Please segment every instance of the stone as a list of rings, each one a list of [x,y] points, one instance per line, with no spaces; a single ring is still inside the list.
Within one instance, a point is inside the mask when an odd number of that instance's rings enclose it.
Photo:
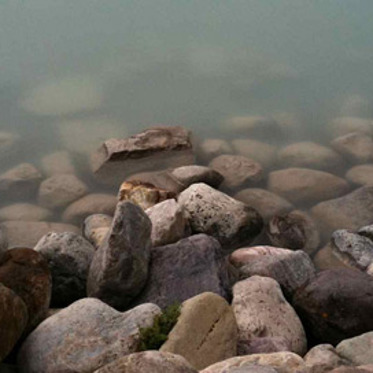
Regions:
[[[339,355],[343,358],[349,361],[354,365],[364,365],[373,364],[373,356],[372,352],[373,338],[373,332],[371,331],[358,336],[352,338],[346,339],[342,341],[336,346],[336,350]]]
[[[91,160],[92,170],[96,176],[104,183],[118,185],[122,180],[130,174],[157,169],[174,168],[194,163],[194,156],[190,133],[182,127],[176,126],[154,126],[136,135],[123,139],[112,139],[106,140],[96,152],[92,154]]]
[[[256,337],[238,344],[238,355],[248,355],[261,353],[271,353],[285,351],[291,351],[291,345],[289,341],[284,337],[275,337],[267,336],[269,337],[263,336],[265,337]]]
[[[50,222],[42,222],[20,221],[5,221],[0,224],[0,228],[4,230],[8,238],[8,248],[21,247],[32,248],[35,246],[42,236],[52,231],[57,233],[66,232],[80,233],[79,228],[73,225],[60,223]]]
[[[8,239],[6,231],[4,227],[0,225],[0,254],[5,251],[7,250],[8,246]]]
[[[51,153],[45,156],[41,160],[41,167],[44,174],[48,177],[61,174],[75,174],[76,172],[70,153],[64,150]]]
[[[5,172],[0,175],[0,195],[8,198],[17,199],[29,199],[36,191],[42,179],[42,175],[32,164],[26,163],[22,163],[17,166]]]
[[[303,168],[288,168],[283,170],[272,171],[268,176],[268,184],[267,186],[270,191],[279,195],[291,202],[295,204],[310,204],[342,196],[349,191],[349,184],[343,179],[327,172]]]
[[[320,170],[333,171],[342,167],[343,161],[342,157],[335,151],[325,146],[309,141],[302,141],[304,142],[299,142],[288,145],[278,151],[278,162],[283,168],[292,167],[302,167]]]
[[[328,128],[329,132],[335,137],[343,136],[353,132],[357,132],[362,134],[371,135],[373,134],[373,124],[372,120],[356,117],[351,117],[347,116],[345,117],[339,117],[334,119],[329,123]]]
[[[73,174],[58,174],[45,179],[40,185],[38,195],[39,204],[45,207],[53,209],[65,207],[66,206],[87,194],[88,190],[87,186]]]
[[[171,175],[179,181],[186,188],[193,184],[202,182],[214,188],[218,189],[224,179],[223,175],[217,171],[209,167],[196,165],[192,165],[188,166],[184,166],[176,168],[172,170]]]
[[[58,372],[73,373],[77,372],[84,373],[90,373],[114,361],[120,357],[138,351],[139,345],[139,328],[144,328],[152,326],[154,317],[162,312],[155,304],[144,304],[123,313],[119,312],[97,299],[91,298],[84,298],[44,320],[28,337],[22,345],[17,358],[20,373],[37,373]]]
[[[346,159],[352,162],[359,163],[367,163],[373,160],[373,139],[369,136],[357,132],[353,132],[339,137],[335,139],[331,142],[331,146],[338,152],[343,155]]]
[[[266,222],[273,216],[288,212],[293,210],[293,205],[285,199],[279,196],[264,189],[256,188],[248,188],[240,191],[233,197],[258,211],[258,212]]]
[[[239,133],[256,137],[262,137],[266,138],[269,136],[274,136],[279,135],[280,131],[279,125],[273,117],[255,116],[236,116],[226,119],[224,130],[225,129],[230,132]]]
[[[151,242],[151,221],[144,211],[138,206],[130,202],[126,201],[118,203],[113,220],[111,228],[104,240],[103,244],[96,250],[89,270],[89,274],[87,284],[87,292],[88,296],[98,298],[115,308],[120,310],[125,309],[136,296],[141,292],[148,278]]]
[[[163,246],[152,249],[149,273],[147,283],[143,291],[136,300],[136,304],[140,304],[146,302],[152,302],[164,308],[177,302],[180,303],[203,292],[213,292],[229,300],[232,278],[229,266],[224,256],[220,245],[218,241],[212,237],[202,234],[198,234],[181,240],[176,243]]]
[[[223,154],[233,154],[233,150],[230,144],[226,140],[222,139],[209,138],[203,141],[199,144],[198,151],[198,157],[202,162],[207,163],[213,158]]]
[[[212,365],[199,372],[202,373],[243,373],[247,371],[250,372],[256,372],[249,369],[267,367],[272,367],[278,373],[306,373],[303,359],[297,354],[290,352],[277,352],[275,353],[257,354],[245,355],[247,356],[234,357]],[[259,369],[257,373],[261,372]],[[240,368],[240,370],[234,370]]]
[[[188,235],[189,223],[185,217],[183,208],[173,199],[169,199],[159,203],[152,207],[145,210],[146,213],[150,219],[152,224],[151,237],[152,246],[155,247],[173,243],[178,241]]]
[[[298,289],[293,298],[292,303],[301,319],[310,339],[310,343],[328,343],[335,345],[345,339],[373,330],[373,320],[371,316],[373,311],[373,278],[365,273],[359,271],[346,268],[337,268],[319,272],[311,281],[302,288]]]
[[[373,372],[373,365],[363,365],[365,366],[351,367],[340,367],[336,368],[329,372],[330,373],[369,373]]]
[[[94,214],[89,216],[84,220],[83,229],[82,228],[83,233],[83,237],[89,241],[93,246],[96,249],[101,246],[103,242],[105,237],[108,233],[110,229],[112,222],[113,218],[111,216],[104,214]]]
[[[86,217],[93,214],[102,214],[113,215],[114,213],[117,202],[116,196],[108,194],[96,193],[94,194],[89,194],[79,199],[68,206],[63,213],[62,218],[64,222],[79,224],[83,223]]]
[[[256,276],[237,282],[233,288],[233,295],[232,306],[236,319],[238,327],[238,336],[239,340],[238,344],[243,346],[248,342],[254,339],[265,337],[281,337],[288,341],[290,347],[290,351],[302,356],[307,352],[307,342],[305,333],[302,324],[294,310],[285,299],[279,285],[273,278]]]
[[[335,268],[339,267],[346,268],[346,266],[341,260],[336,257],[334,253],[330,244],[329,242],[328,244],[324,246],[324,247],[317,251],[316,255],[314,255],[313,260],[313,261],[315,265],[318,270],[323,270]]]
[[[260,164],[253,160],[240,155],[220,155],[212,160],[209,164],[209,167],[220,173],[224,177],[224,181],[222,187],[230,189],[235,189],[247,185],[257,184],[262,178],[263,170]]]
[[[231,143],[234,150],[238,155],[244,156],[248,158],[253,159],[258,162],[266,169],[271,168],[276,161],[276,157],[277,149],[272,145],[262,142],[251,139],[234,139]]]
[[[21,336],[28,322],[28,318],[27,307],[21,298],[9,288],[0,283],[0,361],[2,361],[11,351]]]
[[[0,221],[12,220],[13,221],[44,221],[50,219],[52,215],[51,211],[45,208],[29,203],[16,203],[0,208]]]
[[[16,365],[5,364],[1,364],[0,362],[0,372],[3,373],[18,373],[18,370]]]
[[[51,274],[46,261],[43,256],[31,249],[23,248],[16,248],[7,251],[0,256],[0,283],[13,291],[23,300],[27,308],[28,318],[24,333],[27,334],[31,331],[47,317],[47,313],[50,305],[52,285],[52,281]]]
[[[187,300],[181,305],[181,312],[177,322],[169,334],[167,340],[159,350],[163,352],[168,352],[183,356],[191,365],[200,370],[214,363],[236,356],[237,348],[237,326],[234,314],[230,306],[225,299],[214,293],[205,292]]]
[[[116,373],[120,372],[135,373],[143,373],[147,372],[156,373],[198,373],[182,356],[166,352],[152,351],[145,351],[128,355],[118,359],[111,363],[95,371],[94,373]]]
[[[322,202],[314,206],[311,210],[311,215],[317,223],[322,234],[328,239],[334,230],[343,229],[348,229],[354,231],[358,230],[361,227],[373,223],[373,186],[366,186],[355,190],[352,192],[342,197]]]
[[[239,367],[230,369],[227,371],[223,371],[226,373],[278,373],[278,370],[275,369],[271,367],[260,365],[254,365],[252,366],[245,366],[241,368]]]
[[[119,190],[118,199],[120,201],[130,201],[145,210],[161,202],[171,198],[175,198],[175,194],[169,191],[155,187],[153,184],[135,180],[130,181],[126,181],[122,183]]]
[[[91,263],[94,253],[94,248],[89,242],[79,235],[69,232],[60,233],[50,232],[41,238],[35,247],[34,250],[40,253],[46,260],[51,271],[53,281],[52,294],[52,300],[51,302],[53,307],[63,307],[68,305],[77,300],[86,296],[86,285],[89,267]]]
[[[229,251],[239,247],[250,243],[262,230],[263,222],[259,214],[252,208],[236,200],[221,192],[214,189],[202,183],[192,185],[181,193],[178,198],[179,204],[184,207],[193,232],[198,233],[204,233],[215,237],[220,243],[225,250]]]
[[[242,248],[235,251],[230,255],[229,260],[238,270],[241,280],[255,275],[273,278],[280,284],[286,296],[291,297],[295,291],[309,281],[316,273],[314,266],[309,256],[302,250],[295,251],[269,246],[257,246],[248,248]]]
[[[355,166],[348,170],[345,176],[346,179],[350,182],[354,184],[362,186],[363,185],[373,185],[373,164],[367,164],[363,165],[359,165]]]

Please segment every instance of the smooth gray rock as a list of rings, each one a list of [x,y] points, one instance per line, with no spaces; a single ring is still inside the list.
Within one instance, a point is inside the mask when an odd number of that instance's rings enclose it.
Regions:
[[[47,261],[52,274],[52,298],[51,302],[53,307],[63,307],[68,305],[77,300],[86,296],[86,285],[89,267],[91,263],[94,253],[94,248],[89,242],[79,235],[70,232],[60,233],[50,232],[41,238],[35,247],[34,250],[42,254]]]
[[[90,373],[114,361],[119,357],[138,351],[139,339],[139,328],[150,327],[153,323],[154,317],[161,312],[158,306],[151,304],[143,304],[124,313],[119,312],[97,299],[91,298],[86,298],[78,301],[48,318],[31,333],[23,344],[18,355],[18,365],[21,373],[50,373],[54,372],[75,373]]]
[[[110,230],[101,246],[96,250],[89,270],[89,274],[87,284],[87,292],[88,296],[96,297],[117,309],[125,309],[128,305],[141,291],[145,285],[148,275],[148,268],[150,259],[151,235],[151,221],[144,211],[139,206],[127,201],[118,203]]]
[[[373,332],[369,332],[349,339],[344,340],[337,345],[336,350],[339,355],[348,360],[354,365],[362,365],[373,364],[373,356],[372,352],[373,338]]]
[[[111,216],[104,214],[94,214],[87,217],[84,222],[82,230],[83,232],[83,236],[97,249],[102,244],[105,237],[108,233],[110,229],[112,222],[113,218]]]
[[[0,208],[0,221],[10,221],[8,220],[17,221],[45,221],[51,218],[52,212],[45,208],[29,203],[16,203]]]
[[[172,170],[171,175],[174,177],[187,188],[188,187],[193,184],[202,182],[214,188],[218,188],[224,179],[223,175],[217,171],[209,167],[196,165],[192,165],[188,166],[183,166]]]

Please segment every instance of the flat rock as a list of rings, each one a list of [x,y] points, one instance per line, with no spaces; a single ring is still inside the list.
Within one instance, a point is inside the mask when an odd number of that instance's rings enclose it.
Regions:
[[[104,183],[116,185],[122,181],[123,176],[127,176],[131,173],[135,173],[157,169],[172,168],[192,164],[194,163],[194,156],[190,133],[182,127],[176,126],[154,126],[136,135],[123,139],[110,139],[105,141],[97,151],[92,154],[91,160],[92,170],[97,177]]]
[[[73,373],[77,372],[88,373],[95,371],[101,367],[114,361],[119,357],[138,351],[139,343],[139,329],[152,326],[154,317],[162,311],[155,304],[144,304],[123,313],[119,312],[97,299],[91,298],[85,298],[74,303],[48,318],[43,322],[31,333],[23,344],[18,355],[18,364],[21,373],[37,373],[58,372]]]
[[[75,174],[76,172],[73,162],[72,158],[69,152],[65,151],[59,151],[48,154],[41,159],[41,167],[44,174],[48,177],[55,175],[62,174]]]
[[[83,237],[87,239],[93,246],[96,250],[103,242],[105,237],[108,233],[110,229],[112,222],[113,218],[111,216],[104,214],[94,214],[89,216],[84,220],[83,229],[82,228],[83,233]]]
[[[373,123],[371,119],[367,119],[356,117],[351,117],[347,116],[345,117],[339,117],[332,120],[328,125],[328,130],[334,137],[346,135],[353,132],[356,132],[368,135],[373,135]]]
[[[215,237],[221,244],[228,251],[250,243],[261,231],[263,224],[262,219],[258,213],[252,208],[232,198],[225,194],[214,189],[202,183],[192,185],[180,194],[178,198],[178,203],[184,207],[192,229],[196,233],[204,233]]]
[[[50,219],[52,215],[51,211],[47,209],[33,204],[27,203],[17,203],[0,208],[0,221],[12,220],[15,221],[19,220],[22,221],[44,221]]]
[[[373,364],[373,356],[372,352],[373,338],[373,332],[369,332],[349,339],[344,340],[337,345],[336,350],[339,355],[352,363],[352,365],[362,365]]]
[[[101,246],[96,250],[89,270],[89,274],[87,284],[87,295],[98,298],[117,309],[125,309],[128,305],[141,291],[145,285],[148,277],[148,270],[150,258],[151,236],[151,221],[144,211],[138,206],[130,202],[127,201],[118,203],[110,230]]]
[[[181,307],[181,312],[177,322],[169,334],[167,340],[162,346],[160,351],[165,352],[170,352],[184,357],[191,365],[200,370],[214,363],[236,356],[237,350],[237,326],[234,314],[230,306],[225,299],[216,294],[206,292],[186,300]]]
[[[220,139],[210,138],[203,141],[199,144],[198,151],[198,157],[202,162],[207,163],[213,158],[223,154],[233,154],[233,150],[230,144],[226,140]]]
[[[152,302],[163,308],[176,302],[182,302],[192,297],[204,292],[213,292],[227,299],[229,298],[232,278],[229,272],[229,266],[224,256],[220,245],[218,241],[212,237],[203,234],[199,234],[181,240],[176,243],[163,246],[152,249],[150,267],[148,280],[144,290],[136,300],[137,304],[148,302]]]
[[[60,233],[50,232],[41,238],[35,247],[34,250],[43,255],[47,262],[51,271],[53,281],[52,294],[52,307],[63,307],[68,305],[77,300],[86,296],[86,283],[88,274],[88,270],[94,254],[94,248],[89,242],[79,235],[69,232]]]
[[[86,217],[93,214],[102,214],[113,215],[114,213],[117,202],[116,196],[108,194],[88,194],[69,205],[64,212],[62,216],[62,221],[66,222],[79,224],[83,222]]]
[[[345,176],[348,181],[354,184],[361,185],[373,185],[373,164],[367,164],[363,165],[359,165],[355,166],[348,170]]]
[[[50,305],[52,285],[52,280],[47,261],[38,253],[31,249],[23,248],[16,248],[7,251],[0,256],[0,282],[7,287],[12,290],[23,300],[27,308],[28,318],[24,333],[28,333],[47,317],[47,313]]]
[[[196,165],[192,165],[188,166],[184,166],[176,168],[172,170],[171,175],[179,181],[186,188],[193,184],[202,182],[214,188],[218,188],[224,179],[223,175],[217,171],[209,167]]]
[[[302,324],[294,310],[285,299],[278,283],[274,280],[267,277],[253,276],[235,284],[233,288],[233,297],[232,306],[236,319],[238,327],[239,348],[254,339],[265,337],[281,337],[287,340],[291,351],[301,355],[305,354],[307,350],[307,342],[304,330]],[[255,351],[250,352],[255,354]]]
[[[302,168],[288,168],[271,172],[268,177],[268,189],[272,192],[277,194],[295,204],[309,204],[338,197],[346,194],[349,190],[349,184],[343,179],[327,172]]]

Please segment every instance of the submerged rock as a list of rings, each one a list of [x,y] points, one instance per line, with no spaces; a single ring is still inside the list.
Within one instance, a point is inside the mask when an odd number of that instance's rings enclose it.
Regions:
[[[359,185],[373,185],[373,164],[366,164],[364,165],[359,165],[355,166],[348,170],[345,177],[350,182]]]
[[[8,239],[6,231],[4,227],[0,225],[0,253],[1,253],[7,250],[8,246]]]
[[[224,176],[219,172],[209,167],[196,165],[192,165],[186,166],[179,167],[175,169],[170,174],[177,179],[186,188],[193,184],[202,182],[214,188],[218,188],[224,180]]]
[[[108,233],[110,229],[112,222],[113,218],[111,216],[104,214],[94,214],[87,217],[84,222],[82,232],[83,230],[83,235],[94,247],[96,250],[103,242],[105,237]]]
[[[54,175],[63,174],[75,174],[76,172],[70,153],[66,151],[59,151],[52,153],[45,156],[41,159],[41,167],[44,173],[49,177]]]
[[[373,135],[373,122],[371,119],[367,119],[356,117],[349,117],[348,116],[344,117],[334,118],[328,126],[329,132],[335,137],[346,135],[353,132],[356,132],[368,135]]]
[[[51,211],[47,209],[33,204],[27,203],[17,203],[0,208],[0,221],[5,221],[9,220],[16,221],[20,220],[21,221],[44,221],[50,219],[52,215]]]
[[[229,143],[225,140],[221,139],[217,139],[211,138],[212,139],[207,139],[203,141],[199,144],[198,151],[198,156],[204,163],[208,163],[211,159],[224,154],[233,154],[233,150]]]

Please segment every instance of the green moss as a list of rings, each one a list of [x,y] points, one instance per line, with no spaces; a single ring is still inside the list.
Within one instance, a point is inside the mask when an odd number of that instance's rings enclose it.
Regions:
[[[167,339],[170,332],[176,323],[180,314],[180,304],[176,303],[165,308],[162,314],[156,316],[154,320],[153,326],[146,328],[140,328],[140,351],[153,350],[158,350]]]

